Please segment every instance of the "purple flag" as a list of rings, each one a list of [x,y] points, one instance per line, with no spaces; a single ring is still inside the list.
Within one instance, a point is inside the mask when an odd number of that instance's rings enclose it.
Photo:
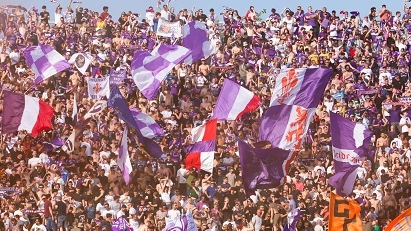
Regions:
[[[190,55],[183,61],[187,64],[190,64],[203,58],[208,57],[216,52],[216,47],[213,43],[208,40],[206,29],[206,25],[204,23],[197,21],[193,21],[183,26],[183,38],[182,45],[192,51],[191,55]]]
[[[128,124],[136,130],[139,141],[150,155],[156,158],[160,158],[163,153],[160,146],[154,141],[147,137],[143,136],[130,110],[128,106],[126,101],[119,90],[118,86],[114,85],[112,90],[108,102],[108,106],[112,107],[115,111],[117,116]]]
[[[294,158],[297,152],[284,150],[279,148],[271,148],[265,149],[255,148],[240,139],[238,143],[240,160],[242,171],[242,175],[244,186],[247,196],[254,195],[255,193],[255,189],[272,188],[277,187],[285,182],[286,178],[291,162]]]
[[[351,194],[353,189],[357,173],[357,169],[364,159],[369,156],[368,148],[371,141],[372,132],[366,129],[364,125],[360,123],[355,123],[335,113],[330,112],[330,128],[332,140],[332,147],[334,163],[335,175],[329,179],[329,184],[336,188],[336,194],[343,196],[347,196]]]
[[[127,78],[127,74],[125,69],[121,69],[117,71],[113,69],[111,69],[110,72],[110,85],[119,85],[121,84],[123,80]]]
[[[130,174],[132,171],[132,167],[128,151],[127,139],[128,131],[127,126],[125,126],[123,133],[121,144],[119,148],[119,152],[117,164],[119,167],[121,169],[123,178],[127,186],[129,184],[130,180]]]
[[[115,219],[112,224],[112,231],[132,231],[132,229],[128,222],[127,221],[124,217],[120,217],[116,219]]]
[[[144,113],[139,111],[135,108],[130,109],[130,110],[135,120],[140,131],[143,136],[151,139],[156,137],[160,137],[164,136],[164,132],[162,128],[156,122],[152,117]]]
[[[32,68],[35,75],[34,86],[40,83],[53,75],[69,68],[70,68],[70,65],[66,59],[52,47],[41,44],[37,46],[31,46],[25,51],[24,56],[28,65]]]
[[[282,69],[280,73],[272,94],[272,98],[270,103],[270,107],[262,117],[259,132],[259,141],[270,141],[273,147],[278,147],[287,150],[300,149],[302,141],[308,130],[309,124],[321,99],[327,84],[332,74],[332,69],[316,68],[305,69],[303,68],[300,69]]]
[[[190,55],[191,51],[186,48],[181,46],[160,44],[153,50],[151,54],[146,51],[139,50],[135,53],[131,65],[131,72],[135,83],[138,88],[146,98],[150,100],[153,99],[159,88],[162,82],[170,71],[178,64]]]
[[[296,225],[301,216],[301,212],[299,208],[297,208],[288,213],[287,218],[287,224],[284,225],[283,230],[284,231],[295,231]]]

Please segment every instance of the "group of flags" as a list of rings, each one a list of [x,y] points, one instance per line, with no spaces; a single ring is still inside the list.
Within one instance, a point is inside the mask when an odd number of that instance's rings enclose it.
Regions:
[[[274,87],[269,107],[262,116],[257,143],[242,140],[238,141],[239,152],[244,188],[248,196],[254,194],[256,189],[271,188],[277,187],[285,182],[290,166],[302,144],[313,116],[331,76],[331,70],[322,68],[281,69]],[[360,123],[353,122],[330,111],[330,123],[335,174],[329,179],[329,184],[336,188],[336,194],[331,193],[330,208],[330,230],[361,230],[359,206],[356,202],[346,198],[352,193],[357,173],[357,169],[365,158],[370,158],[368,150],[372,133]],[[165,136],[163,130],[150,116],[134,108],[130,108],[120,91],[117,85],[109,87],[109,77],[89,79],[89,97],[99,99],[85,115],[79,115],[76,101],[73,110],[74,130],[65,142],[58,138],[44,145],[50,148],[62,147],[64,151],[73,152],[75,141],[83,132],[87,124],[93,116],[99,114],[107,105],[114,109],[116,115],[128,125],[124,127],[118,158],[118,166],[122,170],[124,180],[128,185],[132,168],[128,150],[129,127],[133,128],[140,144],[152,157],[159,158],[164,154],[153,138]],[[135,52],[131,65],[132,77],[138,88],[147,99],[153,99],[166,76],[176,65],[182,62],[191,63],[215,53],[216,49],[208,39],[205,25],[200,22],[190,22],[183,27],[183,46],[159,44],[151,53],[142,50]],[[203,124],[191,130],[192,146],[185,160],[187,167],[212,172],[216,139],[218,120],[236,120],[243,115],[256,109],[261,100],[249,90],[226,78],[211,118]],[[23,130],[36,137],[40,132],[52,128],[51,118],[54,114],[53,108],[37,98],[9,91],[4,91],[4,108],[2,120],[3,134]],[[34,86],[55,74],[70,68],[70,64],[74,64],[79,71],[84,74],[93,59],[84,53],[74,54],[69,61],[51,47],[43,45],[26,48],[24,56],[36,75]],[[407,230],[411,211],[407,210],[394,220],[387,230]],[[295,222],[299,217],[300,212],[296,210],[290,212],[287,230],[294,230]],[[108,102],[101,100],[104,96],[108,97]]]

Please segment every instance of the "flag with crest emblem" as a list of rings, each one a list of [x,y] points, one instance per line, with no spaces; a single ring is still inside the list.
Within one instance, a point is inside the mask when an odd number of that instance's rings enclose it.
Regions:
[[[292,150],[299,149],[302,143],[303,139],[307,132],[309,124],[321,99],[332,73],[332,69],[316,68],[305,68],[293,69],[282,69],[277,79],[272,95],[270,106],[262,117],[261,124],[259,131],[259,141],[268,141],[275,147],[287,150]]]

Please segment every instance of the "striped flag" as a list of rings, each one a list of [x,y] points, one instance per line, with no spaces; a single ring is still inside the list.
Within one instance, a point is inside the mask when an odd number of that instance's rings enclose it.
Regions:
[[[127,139],[128,131],[127,126],[125,126],[123,133],[121,144],[119,148],[119,152],[117,164],[121,170],[123,178],[127,186],[129,184],[130,180],[130,174],[132,171],[132,167],[129,154],[128,151]]]
[[[162,82],[170,71],[178,64],[186,58],[191,52],[187,48],[180,46],[160,44],[153,50],[151,54],[146,51],[140,50],[135,53],[131,65],[131,72],[135,83],[138,88],[146,98],[150,100],[154,98]]]
[[[28,65],[30,66],[35,74],[34,86],[35,86],[47,79],[53,75],[60,72],[70,68],[70,65],[65,58],[52,47],[41,44],[37,46],[32,46],[26,49],[24,56]]]
[[[192,148],[187,156],[185,161],[187,169],[194,168],[203,170],[211,173],[213,172],[213,168],[214,154],[216,141],[217,123],[217,119],[213,119],[208,121],[202,125],[199,126],[192,129],[191,134],[192,132],[192,138],[193,144]]]
[[[247,113],[256,109],[259,105],[260,99],[250,91],[238,84],[226,78],[216,103],[213,113],[212,118],[216,118],[220,120],[235,120]]]
[[[54,113],[54,109],[50,105],[43,101],[37,98],[28,96],[21,93],[17,93],[9,91],[4,91],[4,104],[2,116],[2,130],[3,134],[12,133],[18,131],[26,130],[31,136],[36,137],[41,131],[48,130],[52,129],[52,124],[51,120]]]

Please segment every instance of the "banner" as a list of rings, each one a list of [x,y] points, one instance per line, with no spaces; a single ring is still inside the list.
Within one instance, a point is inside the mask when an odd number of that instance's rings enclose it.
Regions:
[[[170,22],[161,18],[158,20],[157,35],[158,36],[168,37],[173,38],[178,38],[182,37],[182,28],[179,21],[175,22]]]
[[[398,101],[404,103],[411,103],[411,97],[401,97],[403,98],[398,98]]]
[[[106,77],[96,78],[90,78],[88,81],[88,94],[89,98],[94,99],[100,99],[105,96],[108,98],[109,98],[110,91],[109,84],[109,78],[107,75]]]
[[[124,217],[120,217],[113,221],[112,226],[112,231],[128,231],[132,230],[128,222],[127,221]]]
[[[357,94],[360,95],[358,96],[363,95],[375,94],[381,91],[379,89],[363,90],[358,89],[357,92]]]
[[[118,85],[122,84],[122,81],[127,77],[125,69],[121,69],[117,71],[113,69],[111,69],[110,72],[110,85]]]
[[[410,208],[403,212],[397,217],[386,227],[385,231],[406,231],[411,230],[411,221],[410,223],[411,217],[411,208]]]
[[[330,213],[329,226],[329,230],[352,231],[363,231],[362,220],[361,222],[360,212],[361,208],[355,201],[350,199],[346,199],[332,192],[331,191],[330,202]]]

